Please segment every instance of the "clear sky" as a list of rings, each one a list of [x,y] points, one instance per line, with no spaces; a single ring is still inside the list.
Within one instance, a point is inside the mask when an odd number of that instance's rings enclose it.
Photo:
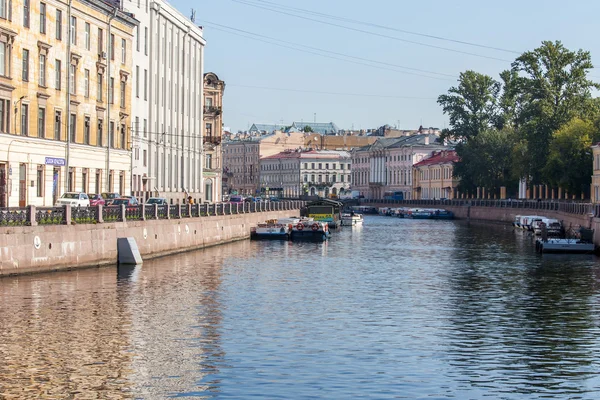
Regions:
[[[187,16],[196,9],[196,23],[203,26],[207,43],[205,51],[205,72],[213,71],[225,82],[224,123],[234,131],[247,129],[251,123],[288,123],[301,120],[323,122],[333,121],[341,128],[367,129],[389,124],[412,130],[421,125],[443,128],[448,122],[436,102],[436,97],[455,85],[459,72],[470,69],[496,77],[522,52],[534,49],[544,40],[560,40],[570,49],[591,50],[593,62],[600,67],[600,44],[597,19],[600,14],[600,0],[505,0],[499,1],[463,0],[372,0],[368,1],[348,0],[174,0],[172,4]],[[486,46],[480,47],[402,32],[398,30],[434,36]],[[600,79],[600,68],[589,74]]]

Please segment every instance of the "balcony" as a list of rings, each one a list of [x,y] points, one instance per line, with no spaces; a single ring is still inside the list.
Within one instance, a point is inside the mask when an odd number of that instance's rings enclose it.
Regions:
[[[221,137],[209,136],[203,136],[203,144],[210,144],[216,146],[220,145],[221,141]]]
[[[221,113],[221,107],[213,106],[212,105],[210,106],[205,105],[204,108],[204,114],[207,115],[220,115]]]

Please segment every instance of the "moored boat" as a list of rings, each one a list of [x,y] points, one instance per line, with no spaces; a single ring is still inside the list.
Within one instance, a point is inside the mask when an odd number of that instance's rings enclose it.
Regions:
[[[294,226],[290,222],[281,220],[273,219],[257,224],[257,226],[251,228],[251,233],[250,238],[253,240],[291,240],[292,226]]]
[[[362,214],[351,212],[353,213],[343,213],[341,218],[343,227],[344,226],[351,226],[362,225],[364,219]]]
[[[443,209],[409,209],[406,215],[407,216],[414,219],[454,219],[454,214],[450,211]]]
[[[305,218],[303,219],[299,219],[298,222],[292,225],[291,236],[291,240],[301,240],[316,241],[320,242],[328,239],[330,234],[329,228],[327,222],[317,221],[311,218]]]
[[[540,253],[555,253],[590,254],[595,251],[595,247],[594,243],[577,239],[569,239],[551,238],[546,240],[538,239],[536,241],[536,251]]]

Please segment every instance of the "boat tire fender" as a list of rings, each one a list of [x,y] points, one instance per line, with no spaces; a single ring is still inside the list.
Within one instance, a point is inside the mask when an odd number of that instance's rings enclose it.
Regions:
[[[304,225],[302,223],[298,223],[296,227],[298,229],[296,230],[302,231],[304,229]]]
[[[315,224],[312,224],[311,228],[313,231],[317,231],[319,229],[319,225],[317,223],[313,223]]]

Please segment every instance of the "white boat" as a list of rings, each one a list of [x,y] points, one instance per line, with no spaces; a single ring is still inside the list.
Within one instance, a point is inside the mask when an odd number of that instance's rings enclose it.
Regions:
[[[542,216],[530,215],[523,215],[525,216],[520,216],[520,220],[519,225],[520,228],[528,231],[532,231],[532,224],[535,220],[539,219],[540,220],[546,217]]]
[[[261,223],[258,223],[256,227],[251,227],[251,239],[256,240],[290,240],[293,226],[293,221],[272,219]]]
[[[553,236],[555,237],[561,235],[563,230],[561,222],[557,219],[547,218],[543,218],[534,220],[532,224],[532,228],[534,232],[538,236],[542,234],[542,230],[545,229],[548,236]]]
[[[364,219],[362,214],[356,213],[343,213],[341,217],[341,222],[342,226],[351,226],[362,225]]]
[[[592,243],[578,239],[564,239],[552,238],[547,240],[537,239],[536,242],[536,251],[540,253],[589,253],[589,254],[593,253],[595,249],[595,245]]]

